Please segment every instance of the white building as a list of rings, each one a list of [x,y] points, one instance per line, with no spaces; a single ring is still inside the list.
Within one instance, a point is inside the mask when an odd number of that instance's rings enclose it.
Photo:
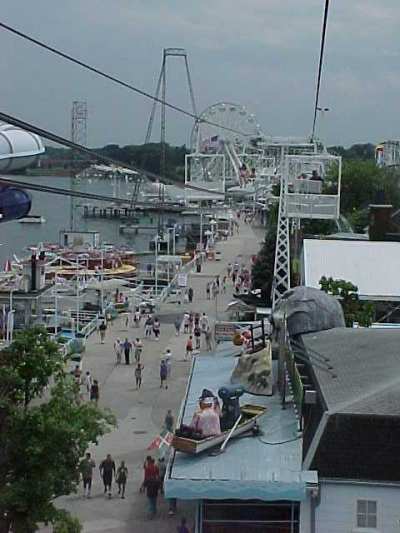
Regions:
[[[327,278],[340,279],[351,282],[358,287],[359,298],[367,300],[400,301],[399,269],[400,261],[400,242],[362,241],[355,241],[312,239],[304,239],[301,269],[301,283],[306,286],[320,289],[319,281],[323,276]]]

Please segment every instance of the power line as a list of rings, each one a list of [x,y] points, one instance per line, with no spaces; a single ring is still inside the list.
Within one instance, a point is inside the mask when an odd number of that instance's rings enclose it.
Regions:
[[[239,134],[239,135],[250,136],[251,134],[240,131],[202,118],[198,115],[188,111],[180,107],[170,103],[139,88],[98,68],[92,66],[74,57],[27,34],[21,31],[0,21],[0,27],[48,51],[100,76],[105,78],[117,84],[133,91],[140,95],[159,103],[173,110],[192,118],[197,122],[204,123],[217,127],[224,130]]]
[[[324,15],[323,19],[321,40],[319,62],[317,84],[315,98],[313,122],[311,140],[312,141],[314,140],[317,114],[319,105],[319,97],[322,72],[324,53],[326,34],[329,6],[329,0],[325,0],[325,4]]]
[[[0,112],[0,120],[6,122],[22,129],[36,134],[51,141],[88,155],[99,160],[123,167],[143,175],[152,181],[165,182],[176,186],[180,188],[187,188],[198,191],[205,192],[204,188],[199,187],[192,185],[184,184],[176,180],[159,176],[159,175],[128,163],[122,162],[111,157],[103,155],[96,151],[71,141],[65,138],[55,134],[49,131],[2,112]],[[220,196],[224,196],[224,193],[216,191],[212,191],[213,194]]]

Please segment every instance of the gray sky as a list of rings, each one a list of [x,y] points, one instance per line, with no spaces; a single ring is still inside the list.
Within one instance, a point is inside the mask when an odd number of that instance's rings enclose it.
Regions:
[[[265,133],[281,136],[310,134],[324,0],[1,0],[1,20],[153,93],[160,68],[162,47],[182,47],[187,49],[197,103],[199,111],[218,101],[239,102],[255,114]],[[400,3],[396,0],[337,0],[331,4],[320,105],[331,108],[323,120],[321,134],[329,144],[348,144],[400,137],[398,113],[400,90],[399,41]],[[112,142],[123,144],[143,142],[151,103],[145,99],[49,54],[0,29],[0,109],[64,135],[69,135],[71,103],[73,99],[87,99],[89,107],[89,145],[96,146]],[[182,62],[173,59],[169,65],[167,100],[186,108],[191,108]],[[188,142],[191,120],[168,111],[167,140],[174,145]],[[159,141],[159,128],[157,124],[152,139]]]

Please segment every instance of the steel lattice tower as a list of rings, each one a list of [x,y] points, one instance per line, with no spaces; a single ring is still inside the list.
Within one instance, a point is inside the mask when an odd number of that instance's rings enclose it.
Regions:
[[[71,141],[79,145],[87,146],[87,131],[88,114],[87,101],[81,100],[76,100],[72,102],[71,117]],[[71,156],[71,189],[75,189],[75,164],[78,158],[77,152],[72,151]],[[74,197],[72,195],[70,201],[70,229],[75,230],[75,204]]]
[[[167,61],[168,57],[174,57],[183,58],[191,103],[192,111],[195,116],[197,116],[197,112],[190,72],[186,50],[182,48],[164,48],[161,69],[156,88],[155,97],[151,111],[145,139],[145,144],[150,142],[155,115],[158,99],[162,99],[161,106],[161,129],[160,142],[161,146],[160,167],[160,173],[161,177],[165,177],[166,173],[166,108],[165,103],[167,91]],[[160,186],[160,192],[159,197],[160,203],[164,201],[164,187]],[[159,219],[159,231],[162,229]]]

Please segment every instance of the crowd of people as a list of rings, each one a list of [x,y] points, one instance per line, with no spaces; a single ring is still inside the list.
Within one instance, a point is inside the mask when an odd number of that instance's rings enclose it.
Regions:
[[[162,330],[166,326],[153,311],[137,307],[127,311],[122,320],[127,333],[112,341],[115,365],[132,365],[132,378],[138,391],[142,388],[144,370],[154,365],[148,363],[144,354],[144,347],[151,346],[150,341],[160,342]],[[177,289],[177,302],[183,306],[174,321],[175,335],[185,337],[182,346],[183,361],[190,361],[194,353],[201,351],[213,351],[213,334],[212,324],[206,312],[191,309],[195,296],[193,288]],[[216,299],[216,305],[218,296],[226,294],[228,287],[234,292],[248,289],[250,285],[250,270],[236,259],[233,264],[229,263],[226,272],[211,279],[206,285],[206,300]],[[143,466],[143,479],[138,484],[141,492],[148,498],[149,519],[156,516],[159,496],[163,494],[163,482],[165,471],[165,462],[162,457],[157,460],[148,455]],[[99,464],[99,472],[104,488],[105,497],[111,498],[115,495],[124,498],[129,472],[124,460],[117,466],[109,453]],[[193,422],[193,428],[205,435],[209,429],[214,435],[217,429],[208,422],[218,419],[214,415],[219,409],[214,396],[203,397]],[[79,387],[79,397],[81,401],[87,400],[98,403],[100,395],[99,383],[88,370],[83,374],[78,364],[73,373]],[[173,369],[174,354],[168,346],[162,353],[159,362],[159,391],[168,389]],[[92,480],[96,470],[96,464],[89,451],[80,464],[80,470],[85,498],[91,498]],[[165,417],[163,430],[172,434],[175,429],[175,421],[172,412],[169,408]],[[99,325],[100,344],[104,344],[112,329],[105,319]],[[184,517],[178,529],[179,533],[189,533]],[[172,500],[169,503],[169,514],[175,514],[176,502]]]

